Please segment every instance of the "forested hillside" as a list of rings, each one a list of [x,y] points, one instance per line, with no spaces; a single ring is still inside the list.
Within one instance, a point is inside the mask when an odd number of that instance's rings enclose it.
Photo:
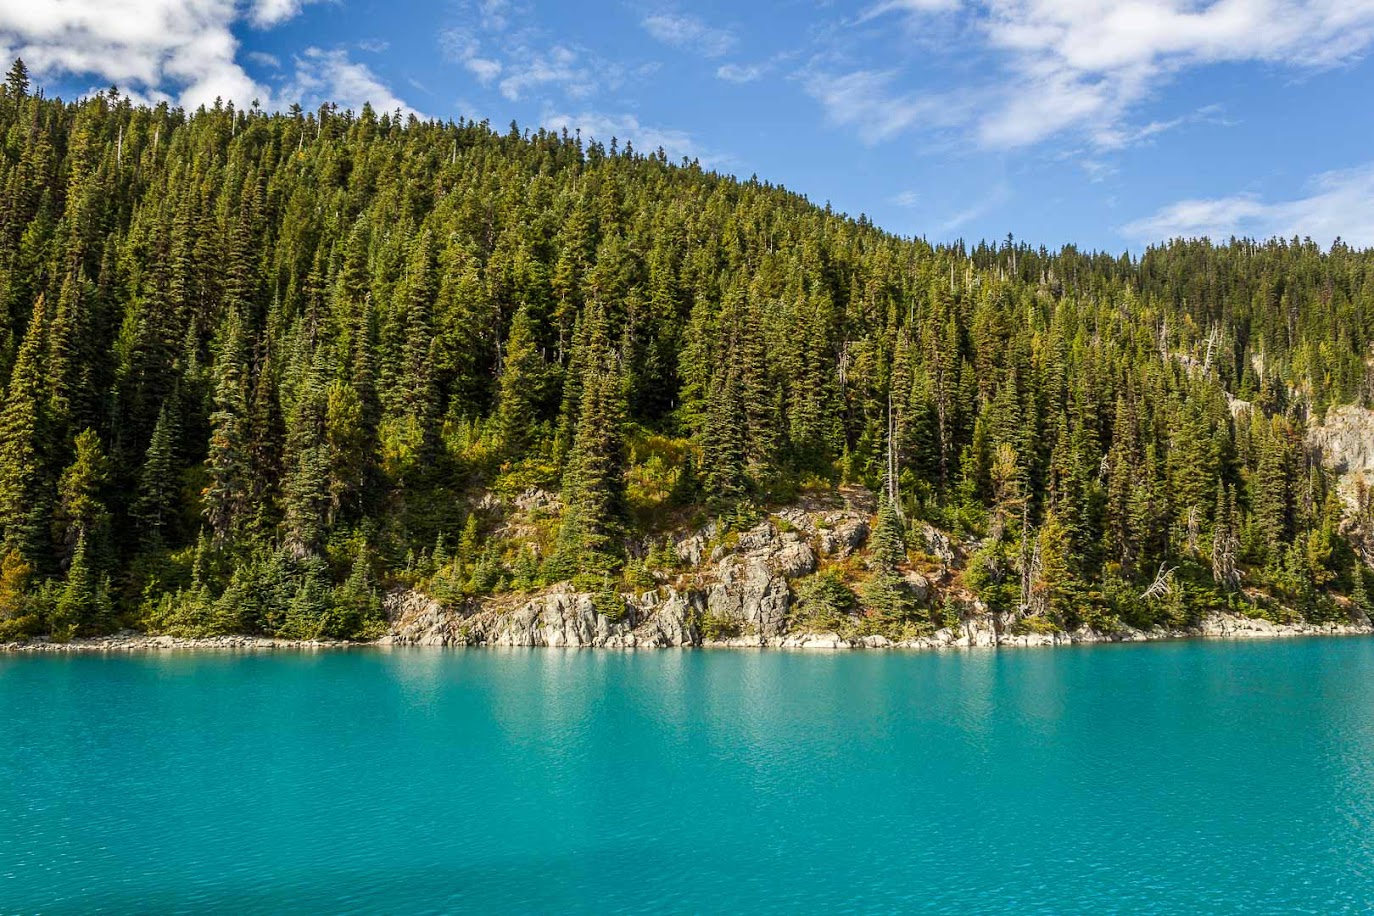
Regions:
[[[970,550],[957,584],[996,609],[1054,628],[1110,619],[1146,624],[1267,597],[1314,618],[1366,603],[1363,567],[1344,532],[1368,509],[1345,509],[1304,434],[1331,406],[1368,400],[1374,311],[1374,253],[1296,241],[1177,242],[1130,258],[1002,243],[944,247],[894,236],[759,180],[737,181],[647,150],[469,122],[432,123],[372,111],[143,108],[112,90],[74,103],[43,98],[16,64],[0,97],[0,636],[91,634],[127,626],[164,632],[366,637],[382,632],[381,594],[405,584],[455,602],[571,580],[593,592],[646,587],[677,567],[673,537],[714,518],[721,532],[746,529],[768,508],[849,483],[885,493],[866,560],[822,571],[798,588],[887,625],[935,626],[945,609],[907,593],[900,571],[923,560],[922,524],[949,533]]]

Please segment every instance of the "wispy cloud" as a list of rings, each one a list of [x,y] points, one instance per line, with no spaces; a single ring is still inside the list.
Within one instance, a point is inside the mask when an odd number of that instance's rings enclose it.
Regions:
[[[541,118],[543,125],[551,130],[575,132],[580,131],[585,139],[595,139],[608,145],[614,137],[623,146],[629,140],[639,152],[647,153],[662,148],[670,160],[698,159],[704,167],[719,168],[728,163],[729,157],[706,150],[689,134],[684,131],[644,124],[633,114],[618,115],[595,112],[584,112],[576,114],[550,113]]]
[[[326,50],[310,47],[297,57],[294,79],[284,91],[285,98],[313,104],[333,102],[347,108],[360,109],[364,103],[370,103],[380,114],[398,110],[405,114],[426,117],[393,93],[367,66],[351,60],[344,50]]]
[[[747,65],[730,63],[719,66],[716,71],[717,78],[731,83],[748,83],[759,79],[765,71],[765,67],[761,65]]]
[[[936,226],[936,233],[940,236],[949,236],[1006,203],[1011,197],[1011,187],[1005,182],[999,182],[975,202],[947,217]]]
[[[937,129],[960,123],[967,115],[969,102],[954,95],[902,93],[895,88],[897,71],[861,70],[838,76],[820,73],[806,75],[804,84],[807,93],[820,102],[831,124],[854,127],[866,143],[878,143],[914,127]]]
[[[964,125],[983,147],[1005,149],[1029,146],[1063,133],[1077,134],[1099,149],[1121,148],[1167,130],[1187,119],[1164,119],[1133,126],[1131,116],[1143,102],[1186,71],[1221,63],[1260,62],[1302,70],[1329,68],[1357,58],[1374,43],[1374,0],[1129,0],[890,0],[870,6],[857,20],[862,23],[888,14],[902,14],[919,23],[957,8],[975,45],[967,53],[988,55],[990,78],[960,88],[983,99]],[[952,88],[935,85],[932,93],[948,92]]]
[[[928,13],[956,11],[961,6],[961,0],[885,0],[871,6],[862,12],[859,17],[859,22],[865,22],[891,12]]]
[[[585,47],[558,39],[542,26],[527,5],[513,0],[470,0],[458,8],[463,11],[464,25],[443,30],[438,38],[443,57],[466,68],[482,86],[495,86],[504,98],[510,101],[536,100],[555,105],[554,97],[581,102],[604,90],[618,88],[627,77],[627,68],[614,61],[606,60]],[[634,73],[648,72],[642,67]]]
[[[917,192],[913,190],[905,190],[896,194],[889,199],[890,203],[899,207],[906,208],[913,208],[919,205],[921,201],[921,195]]]
[[[280,69],[281,65],[280,59],[274,55],[265,52],[255,51],[251,51],[245,55],[248,60],[260,66],[272,69]]]
[[[502,95],[512,101],[518,100],[532,89],[554,86],[573,99],[582,99],[591,96],[598,88],[597,76],[581,59],[578,51],[562,45],[556,45],[546,51],[530,51],[506,62],[507,75],[498,83]]]
[[[481,54],[481,42],[468,32],[461,29],[452,28],[442,31],[440,38],[440,47],[446,58],[460,64],[476,77],[482,85],[488,85],[502,72],[503,66],[497,59]]]
[[[1374,246],[1374,162],[1351,169],[1323,173],[1312,180],[1308,194],[1291,200],[1268,202],[1253,194],[1239,194],[1225,197],[1182,200],[1162,208],[1151,215],[1127,224],[1121,228],[1122,236],[1142,244],[1180,237],[1208,237],[1219,240],[1233,236],[1270,237],[1309,237],[1326,245],[1339,236],[1349,243],[1360,246]]]
[[[729,52],[735,45],[736,39],[733,33],[727,30],[710,26],[697,17],[681,14],[662,13],[648,16],[642,20],[641,25],[653,38],[670,45],[695,52],[707,57],[719,57]]]

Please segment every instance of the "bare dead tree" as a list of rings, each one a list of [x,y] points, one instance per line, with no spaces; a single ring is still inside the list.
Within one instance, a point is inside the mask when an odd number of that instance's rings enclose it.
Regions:
[[[895,444],[897,429],[896,415],[893,404],[892,394],[889,387],[888,398],[887,462],[887,489],[889,501],[899,518],[905,520],[900,501],[898,477],[898,458]]]
[[[1161,563],[1159,571],[1153,582],[1139,597],[1143,600],[1166,597],[1172,590],[1172,578],[1176,567],[1167,567],[1166,563]]]

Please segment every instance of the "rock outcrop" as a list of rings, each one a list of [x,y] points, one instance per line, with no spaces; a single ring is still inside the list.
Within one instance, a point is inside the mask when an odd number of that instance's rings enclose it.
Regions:
[[[966,592],[947,592],[951,568],[960,558],[961,546],[927,524],[919,532],[931,556],[942,567],[930,577],[909,571],[903,577],[912,594],[923,603],[952,593],[961,612],[958,624],[906,639],[874,634],[852,635],[799,628],[790,615],[793,599],[792,581],[815,572],[822,556],[841,560],[864,546],[869,534],[869,504],[855,491],[827,501],[805,502],[779,511],[744,532],[724,538],[714,523],[675,540],[676,555],[689,569],[656,589],[619,596],[618,601],[575,590],[567,583],[524,598],[507,596],[448,607],[417,591],[397,591],[385,600],[392,631],[379,642],[387,645],[648,648],[697,646],[805,649],[893,648],[924,649],[1023,647],[1202,636],[1237,638],[1370,631],[1369,621],[1361,618],[1343,626],[1283,625],[1236,615],[1211,615],[1196,629],[1142,631],[1125,628],[1106,633],[1084,628],[1071,632],[1029,630],[1011,626]],[[1374,448],[1366,455],[1351,448],[1344,453],[1352,463],[1374,465]],[[531,492],[520,498],[540,503],[543,495]]]

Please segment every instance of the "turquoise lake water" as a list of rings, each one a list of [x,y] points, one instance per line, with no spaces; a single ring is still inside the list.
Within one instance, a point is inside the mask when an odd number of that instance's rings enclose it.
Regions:
[[[70,656],[0,655],[0,912],[612,912],[907,911],[946,913],[1367,913],[1374,904],[1374,639],[1352,638],[1249,643],[1206,642],[948,654],[879,652],[370,650],[314,654]]]

